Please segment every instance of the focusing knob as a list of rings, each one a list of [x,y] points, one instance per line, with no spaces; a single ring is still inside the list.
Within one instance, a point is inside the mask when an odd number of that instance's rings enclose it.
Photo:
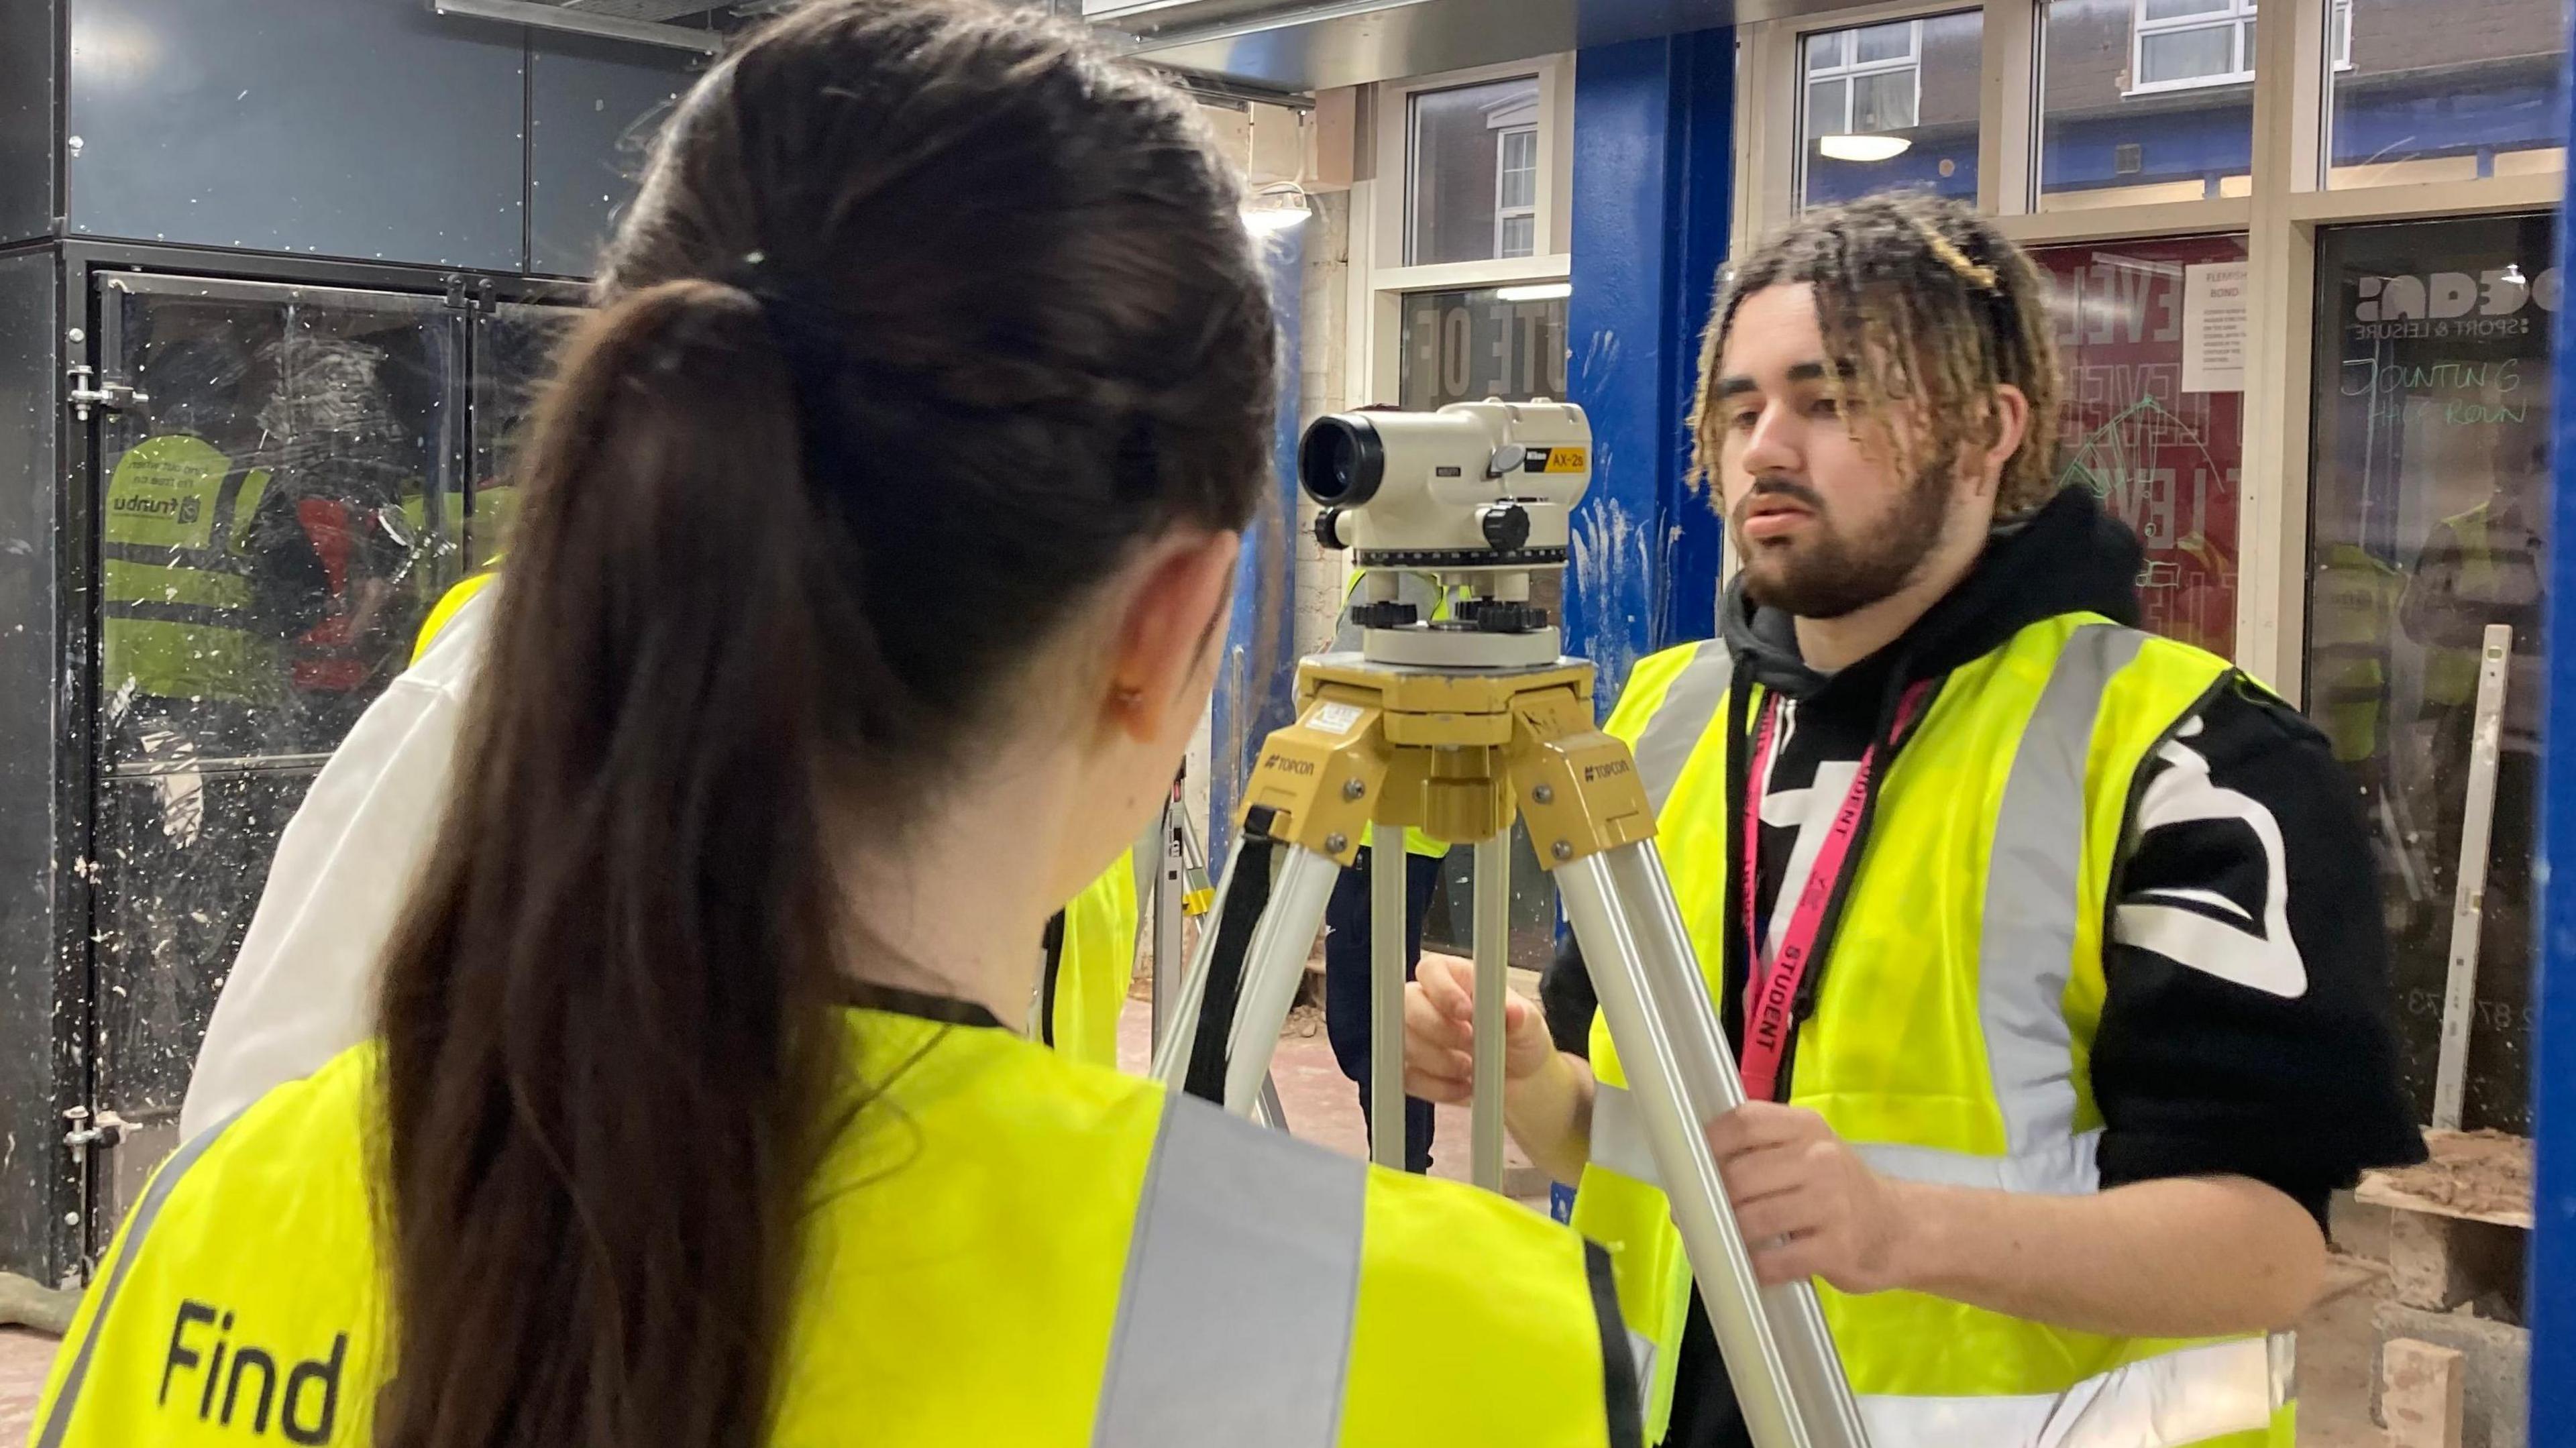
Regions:
[[[1532,527],[1526,509],[1516,502],[1486,507],[1480,511],[1479,520],[1483,537],[1496,552],[1510,553],[1520,550],[1527,542]]]
[[[1339,534],[1339,526],[1346,510],[1336,507],[1326,507],[1317,514],[1313,527],[1314,537],[1322,548],[1329,551],[1337,551],[1347,546]]]
[[[1387,601],[1372,603],[1355,603],[1349,609],[1348,616],[1351,623],[1362,628],[1396,628],[1410,626],[1418,622],[1419,612],[1415,604]]]

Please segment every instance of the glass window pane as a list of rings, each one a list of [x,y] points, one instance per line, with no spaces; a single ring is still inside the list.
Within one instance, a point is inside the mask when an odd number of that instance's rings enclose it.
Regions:
[[[1898,72],[1863,76],[1855,80],[1852,131],[1865,134],[1889,132],[1910,128],[1915,121],[1915,72],[1909,68]]]
[[[1810,84],[1808,90],[1807,126],[1810,135],[1841,134],[1849,129],[1848,103],[1849,81],[1837,80]]]
[[[2234,648],[2244,401],[2239,379],[2201,377],[2186,356],[2195,293],[2227,281],[2248,255],[2243,235],[2045,247],[2032,254],[2053,285],[2051,306],[2065,374],[2063,483],[2086,485],[2138,532],[2148,552],[2140,583],[2145,626],[2227,657]]]
[[[462,356],[456,323],[436,310],[398,299],[315,292],[310,299],[176,295],[138,289],[115,292],[120,366],[150,405],[111,415],[102,438],[104,493],[99,531],[105,595],[99,653],[101,738],[116,764],[326,754],[408,661],[416,628],[435,592],[447,503],[452,395]]]
[[[1525,257],[1534,255],[1535,217],[1528,215],[1505,216],[1500,224],[1499,255],[1503,257]]]
[[[2230,13],[2230,0],[2143,0],[2140,10],[2143,19],[2150,22],[2170,20],[2215,14],[2223,15]]]
[[[1874,63],[1856,80],[1811,83],[1801,145],[1800,205],[1828,204],[1874,193],[1912,189],[1968,200],[1976,195],[1982,49],[1982,12],[1964,10],[1898,26],[1871,27],[1879,32],[1904,31],[1909,46],[1919,30],[1919,52],[1914,60]],[[1808,37],[1811,60],[1824,34]]]
[[[2568,131],[2560,74],[2567,48],[2558,0],[2487,0],[2478,24],[2429,24],[2412,0],[2355,0],[2330,82],[2329,185],[2344,187],[2560,172],[2564,169]]]
[[[1841,67],[1847,63],[1848,49],[1851,32],[1843,30],[1817,33],[1808,37],[1805,43],[1808,71],[1815,71]]]
[[[2139,84],[2148,85],[2227,76],[2235,71],[2232,25],[2147,34],[2140,40]]]
[[[2306,709],[2350,771],[2371,833],[2395,951],[2394,979],[2405,1062],[2420,1113],[2430,1111],[2483,631],[2498,624],[2514,629],[2486,880],[2477,1003],[2469,1049],[2465,1126],[2527,1133],[2534,806],[2546,647],[2540,635],[2549,496],[2550,331],[2562,298],[2552,218],[2533,216],[2333,229],[2319,239]]]
[[[1491,289],[1409,294],[1403,298],[1400,329],[1400,406],[1413,410],[1431,410],[1451,403],[1495,398],[1513,401],[1564,396],[1567,376],[1566,325],[1568,302],[1563,298],[1507,302]]]
[[[1857,48],[1857,60],[1863,63],[1911,58],[1914,46],[1914,27],[1911,21],[1860,28],[1854,37]]]
[[[2048,210],[2189,200],[2244,194],[2252,166],[2252,86],[2242,78],[2213,80],[2207,85],[2140,92],[2149,77],[2133,75],[2134,0],[2050,0],[2043,13],[2045,64],[2042,112],[2041,207]],[[2233,69],[2234,22],[2145,37],[2145,41],[2198,43],[2211,72],[2222,77]]]
[[[1536,134],[1534,130],[1504,132],[1500,138],[1502,154],[1498,204],[1502,208],[1527,208],[1535,205],[1536,184]]]
[[[1409,155],[1407,265],[1493,259],[1497,252],[1498,175],[1502,153],[1497,133],[1536,127],[1539,85],[1533,76],[1413,95]]]

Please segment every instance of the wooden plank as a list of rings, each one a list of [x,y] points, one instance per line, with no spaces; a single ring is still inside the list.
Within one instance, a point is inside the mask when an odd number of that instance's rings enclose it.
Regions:
[[[2382,1410],[2387,1426],[2389,1448],[2461,1448],[2464,1426],[2466,1376],[2462,1352],[2412,1339],[2400,1338],[2387,1341],[2382,1350]]]
[[[2461,1133],[2427,1132],[2426,1140],[2432,1159],[2421,1166],[2365,1173],[2354,1194],[2357,1201],[2399,1211],[2528,1230],[2533,1227],[2532,1188],[2532,1145],[2529,1139],[2490,1131]]]

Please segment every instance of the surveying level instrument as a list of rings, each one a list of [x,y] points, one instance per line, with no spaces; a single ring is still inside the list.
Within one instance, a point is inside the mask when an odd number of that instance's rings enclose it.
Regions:
[[[1353,548],[1360,567],[1430,572],[1454,601],[1447,620],[1427,620],[1365,575],[1351,606],[1363,648],[1306,659],[1298,670],[1298,721],[1270,735],[1249,781],[1213,912],[1159,1036],[1152,1073],[1165,1084],[1252,1114],[1336,880],[1372,828],[1380,845],[1372,872],[1372,1159],[1394,1168],[1404,1161],[1402,1059],[1406,899],[1397,832],[1412,825],[1441,840],[1475,842],[1473,1180],[1500,1189],[1509,831],[1523,819],[1585,958],[1755,1448],[1866,1448],[1865,1431],[1811,1283],[1760,1286],[1702,1127],[1746,1098],[1655,844],[1653,811],[1628,747],[1595,724],[1592,665],[1561,656],[1557,627],[1529,604],[1532,573],[1564,568],[1571,510],[1589,484],[1591,441],[1584,413],[1570,404],[1485,402],[1454,405],[1435,414],[1357,413],[1320,419],[1300,444],[1300,485],[1326,508],[1316,533],[1328,546]]]

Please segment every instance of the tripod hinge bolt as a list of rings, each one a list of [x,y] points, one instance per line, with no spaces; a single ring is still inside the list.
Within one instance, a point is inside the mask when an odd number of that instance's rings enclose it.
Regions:
[[[1560,862],[1568,860],[1573,856],[1573,848],[1570,842],[1565,840],[1557,840],[1551,847],[1552,856]]]
[[[1348,847],[1347,836],[1338,832],[1327,836],[1325,840],[1326,854],[1338,855]]]
[[[1341,793],[1345,799],[1354,802],[1359,800],[1366,794],[1366,785],[1361,779],[1355,778],[1346,781]]]
[[[1539,804],[1544,805],[1552,803],[1554,796],[1553,786],[1543,783],[1535,786],[1532,792],[1532,799]]]

